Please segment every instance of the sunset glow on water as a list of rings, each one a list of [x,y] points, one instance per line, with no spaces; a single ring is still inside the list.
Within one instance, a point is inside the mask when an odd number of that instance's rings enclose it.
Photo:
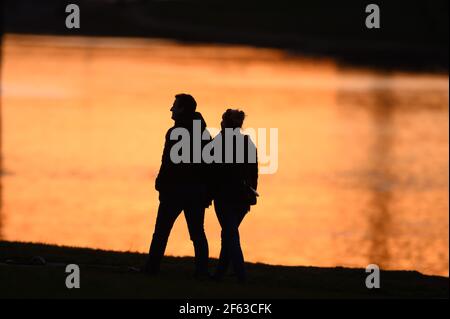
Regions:
[[[278,171],[274,174],[260,176],[258,193],[262,196],[241,225],[241,240],[246,260],[271,264],[362,267],[375,263],[386,269],[410,269],[429,274],[448,275],[449,201],[448,76],[394,72],[378,72],[341,66],[330,60],[315,60],[290,56],[282,51],[239,46],[191,45],[159,40],[48,37],[7,35],[4,42],[2,71],[3,171],[0,239],[38,242],[126,251],[146,252],[150,243],[158,204],[158,195],[154,188],[154,181],[159,169],[165,133],[172,124],[169,110],[175,94],[186,91],[195,97],[209,127],[219,127],[221,115],[227,107],[242,108],[248,115],[244,126],[256,128],[278,128]],[[171,234],[166,255],[194,255],[184,218],[180,215]],[[206,231],[212,257],[217,257],[220,249],[220,229],[212,207],[206,213]]]

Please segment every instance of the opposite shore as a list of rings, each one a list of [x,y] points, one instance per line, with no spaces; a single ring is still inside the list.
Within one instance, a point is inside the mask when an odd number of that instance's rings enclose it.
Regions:
[[[4,33],[31,34],[49,34],[69,36],[104,36],[166,38],[193,43],[234,44],[283,49],[289,54],[318,58],[332,58],[339,64],[347,64],[375,68],[380,71],[403,70],[448,73],[448,2],[440,0],[430,3],[414,0],[407,3],[392,1],[378,1],[381,8],[381,28],[376,30],[366,28],[364,23],[366,15],[363,1],[351,0],[344,3],[319,0],[310,3],[282,1],[278,2],[260,0],[236,1],[232,0],[226,1],[188,0],[176,1],[120,0],[111,1],[101,0],[79,0],[81,27],[77,29],[66,29],[65,24],[66,16],[65,3],[58,0],[6,0],[4,6]]]

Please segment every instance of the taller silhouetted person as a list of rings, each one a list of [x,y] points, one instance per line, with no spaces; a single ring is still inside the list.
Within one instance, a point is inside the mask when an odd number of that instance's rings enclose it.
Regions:
[[[200,278],[208,276],[208,244],[204,229],[204,222],[205,208],[209,206],[211,202],[208,195],[207,182],[207,167],[202,160],[198,163],[193,163],[194,143],[195,134],[193,134],[196,125],[200,124],[201,134],[205,133],[207,138],[199,142],[202,147],[212,139],[206,129],[206,123],[200,113],[196,111],[197,102],[190,94],[177,94],[171,110],[174,125],[166,134],[161,166],[154,186],[159,193],[160,202],[154,232],[147,259],[143,271],[152,274],[159,273],[160,264],[164,254],[170,233],[175,221],[183,210],[195,252],[195,276]],[[189,161],[183,162],[174,161],[171,157],[171,151],[173,146],[181,141],[181,134],[170,134],[177,129],[174,133],[187,130],[190,134]]]

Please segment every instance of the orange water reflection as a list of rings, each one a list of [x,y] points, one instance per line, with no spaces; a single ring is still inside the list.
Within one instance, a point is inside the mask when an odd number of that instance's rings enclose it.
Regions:
[[[171,124],[169,109],[175,92],[189,92],[195,96],[209,126],[218,127],[221,113],[227,106],[242,107],[248,114],[247,127],[279,127],[279,168],[277,174],[260,176],[260,203],[252,210],[242,225],[243,249],[248,260],[274,264],[361,267],[373,262],[387,269],[414,269],[426,273],[448,275],[448,76],[374,72],[340,67],[331,61],[291,58],[280,51],[242,47],[195,45],[183,45],[168,41],[92,38],[67,38],[7,35],[4,43],[3,80],[3,206],[0,234],[2,239],[53,243],[119,250],[146,251],[150,241],[158,200],[152,184],[159,167],[165,131]],[[176,255],[192,255],[193,251],[184,221],[181,217],[176,223],[166,253]],[[218,255],[220,242],[219,229],[213,210],[209,208],[205,225],[213,257]]]

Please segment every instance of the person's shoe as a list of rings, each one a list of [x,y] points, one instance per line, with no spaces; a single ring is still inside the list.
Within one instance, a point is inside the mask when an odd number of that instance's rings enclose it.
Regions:
[[[212,276],[208,273],[210,272],[204,272],[200,273],[195,273],[194,275],[194,279],[199,281],[203,281],[210,280]]]
[[[223,276],[218,274],[215,274],[211,275],[211,280],[215,282],[221,282],[223,280]]]
[[[135,273],[139,273],[141,272],[141,268],[137,267],[129,266],[128,268],[127,266],[127,271],[130,272]]]
[[[237,283],[243,285],[247,283],[247,280],[245,276],[238,276],[237,281]]]
[[[159,272],[158,270],[154,269],[151,268],[146,265],[143,265],[139,270],[140,273],[145,274],[150,276],[154,276],[158,274]]]

